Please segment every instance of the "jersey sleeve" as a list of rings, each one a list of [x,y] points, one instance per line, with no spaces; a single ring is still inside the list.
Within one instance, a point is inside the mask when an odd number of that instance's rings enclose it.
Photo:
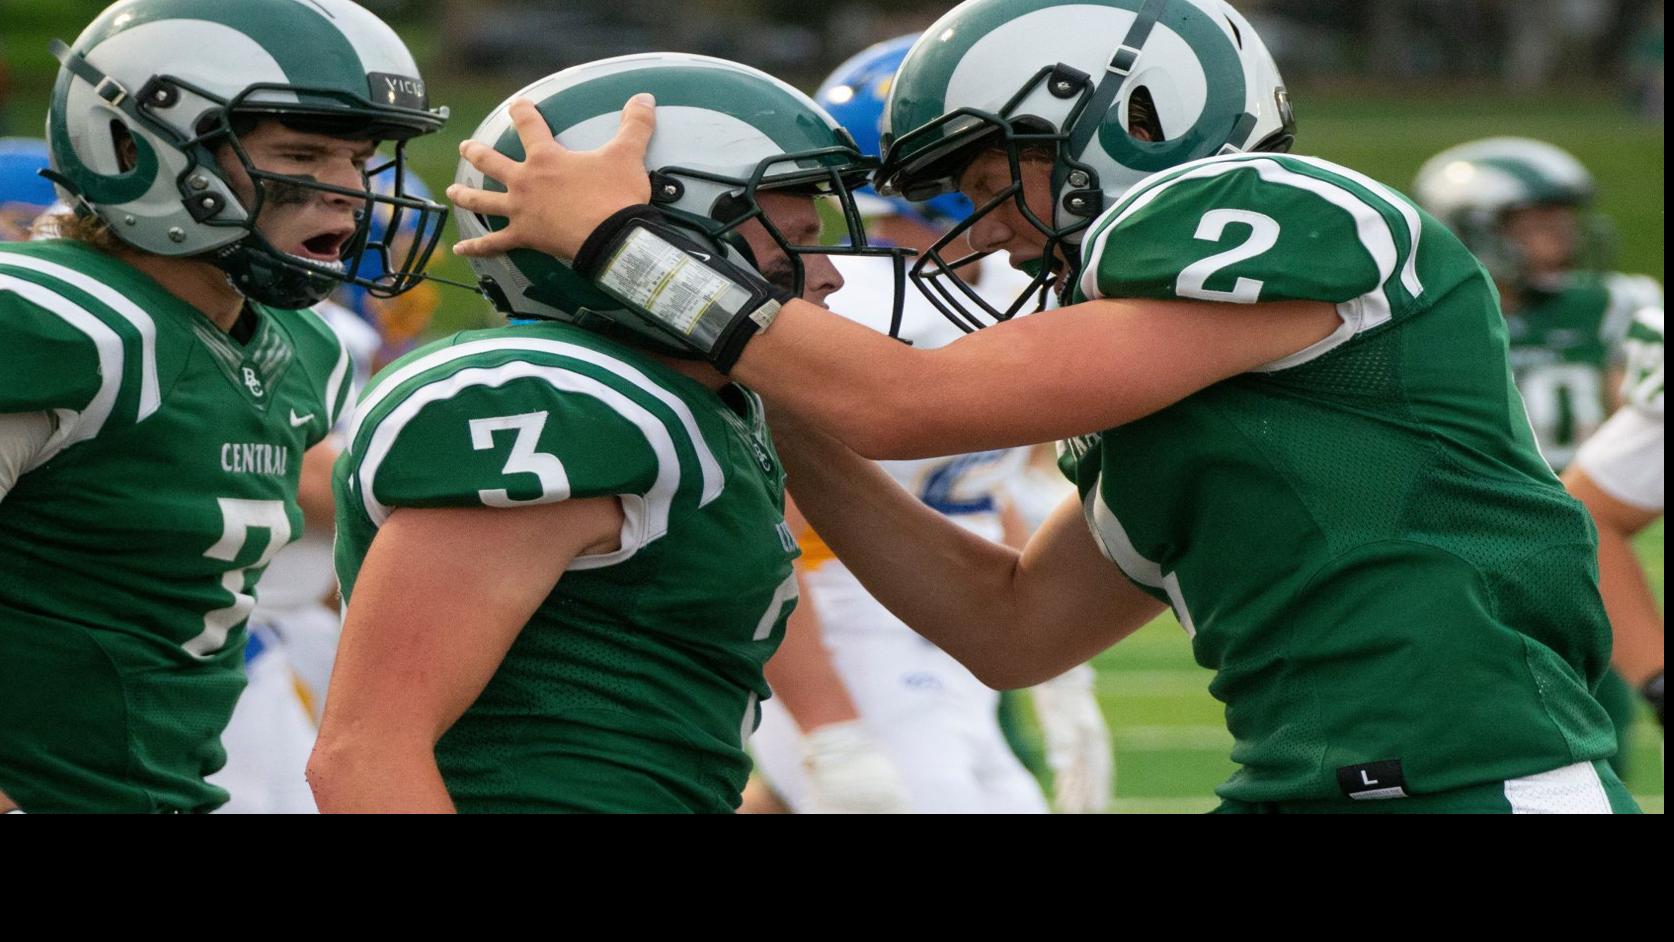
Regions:
[[[1622,391],[1623,397],[1630,407],[1660,422],[1664,420],[1665,365],[1664,360],[1664,329],[1665,315],[1662,306],[1644,308],[1639,311],[1628,331],[1624,344],[1627,360]]]
[[[83,411],[98,398],[110,378],[105,375],[112,366],[120,370],[121,340],[96,317],[59,295],[35,285],[9,279],[0,270],[0,414],[55,409]]]
[[[1640,311],[1647,308],[1663,309],[1664,305],[1663,292],[1660,284],[1651,276],[1610,273],[1603,276],[1602,285],[1606,294],[1605,312],[1600,328],[1601,340],[1612,352],[1612,360],[1619,363],[1628,355],[1623,343]]]
[[[538,374],[502,381],[507,371],[465,371],[411,390],[398,402],[382,404],[356,437],[352,467],[375,523],[394,507],[509,507],[599,496],[640,496],[655,488],[677,457],[667,453],[670,437],[656,414],[617,390],[598,384],[574,383],[567,389]]]
[[[1393,191],[1352,171],[1319,161],[1274,155],[1239,155],[1203,161],[1175,174],[1159,174],[1141,183],[1095,223],[1085,245],[1081,290],[1087,298],[1194,299],[1244,304],[1288,300],[1316,300],[1340,305],[1364,298],[1385,312],[1419,287],[1412,257],[1421,226],[1416,211]]]

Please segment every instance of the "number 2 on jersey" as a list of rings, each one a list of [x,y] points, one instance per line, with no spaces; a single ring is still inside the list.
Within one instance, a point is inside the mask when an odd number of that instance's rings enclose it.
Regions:
[[[1265,282],[1245,277],[1237,278],[1231,291],[1206,288],[1207,279],[1223,269],[1266,252],[1277,243],[1280,230],[1278,222],[1269,216],[1251,211],[1231,209],[1215,209],[1203,215],[1194,234],[1195,239],[1218,243],[1228,224],[1240,223],[1250,227],[1250,234],[1242,244],[1193,263],[1182,270],[1176,282],[1175,292],[1178,297],[1237,303],[1256,303]]]

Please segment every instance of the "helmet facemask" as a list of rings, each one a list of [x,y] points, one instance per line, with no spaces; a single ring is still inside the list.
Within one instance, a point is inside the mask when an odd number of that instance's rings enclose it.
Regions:
[[[1078,264],[1080,235],[1104,207],[1096,170],[1071,156],[1071,136],[1094,96],[1094,87],[1084,74],[1059,66],[1041,68],[997,113],[962,107],[886,143],[885,168],[892,166],[894,155],[917,151],[921,141],[941,139],[929,157],[906,163],[886,178],[880,170],[879,189],[919,203],[958,190],[959,176],[984,150],[1003,150],[1009,167],[1011,182],[938,239],[913,265],[910,275],[932,306],[966,333],[1044,307],[1048,292],[1073,283]],[[1014,204],[1022,218],[1046,238],[1039,261],[1025,266],[1033,279],[1004,310],[983,297],[961,273],[993,252],[975,250],[951,257],[947,250],[963,244],[973,225],[1008,202]],[[1029,206],[1024,184],[1023,163],[1042,160],[1051,161],[1054,201],[1065,222],[1043,219]],[[1040,118],[1014,114],[1020,105],[1045,87],[1057,98],[1076,97],[1062,125],[1054,128]]]
[[[390,131],[337,110],[321,114],[246,107],[247,98],[276,88],[255,84],[229,102],[204,124],[198,137],[179,144],[191,159],[178,184],[194,214],[203,225],[245,229],[244,237],[206,257],[225,272],[240,291],[256,301],[281,307],[301,307],[316,304],[341,285],[355,286],[378,298],[392,298],[416,286],[440,241],[448,208],[408,191],[404,139],[395,139],[391,155],[377,155],[363,173],[361,187],[356,189],[261,169],[245,148],[238,130],[253,119],[274,118],[292,129],[354,139]],[[355,231],[342,245],[337,263],[326,263],[293,255],[272,245],[259,229],[261,211],[270,202],[319,199],[329,194],[349,197],[359,203]],[[200,207],[192,203],[190,178],[199,166],[216,167],[215,151],[225,145],[252,184],[253,197],[243,219],[217,217],[220,201]],[[370,237],[374,215],[388,219],[380,239]],[[285,87],[299,97],[335,94]],[[412,238],[399,246],[396,237],[405,225]]]
[[[1230,153],[1289,150],[1295,123],[1277,68],[1250,26],[1221,0],[966,0],[929,28],[908,53],[893,81],[885,123],[883,164],[876,181],[881,192],[921,201],[957,189],[958,177],[982,147],[1001,149],[1011,167],[1012,184],[944,238],[915,267],[914,278],[940,312],[966,331],[1022,313],[1031,297],[1044,301],[1047,287],[1066,295],[1081,265],[1079,246],[1087,227],[1142,179],[1188,162]],[[974,221],[1003,207],[1007,198],[1047,242],[1029,290],[1002,311],[948,276],[978,257],[949,258],[947,250],[970,232]],[[1031,210],[1021,169],[1033,150],[1051,162],[1049,208],[1037,193]]]
[[[897,336],[901,323],[907,262],[913,253],[910,249],[869,244],[853,191],[865,185],[877,163],[848,145],[772,156],[759,162],[748,177],[742,179],[676,166],[664,167],[652,174],[652,205],[676,203],[684,193],[682,178],[727,186],[730,191],[719,198],[705,215],[668,207],[670,214],[700,227],[706,234],[741,254],[762,274],[774,280],[749,247],[740,229],[755,219],[784,254],[788,264],[789,280],[778,285],[800,297],[807,286],[806,255],[836,255],[891,259],[894,276],[894,300],[890,322],[890,336]],[[773,220],[757,198],[761,192],[783,192],[824,201],[835,208],[842,230],[835,240],[818,244],[794,243]]]

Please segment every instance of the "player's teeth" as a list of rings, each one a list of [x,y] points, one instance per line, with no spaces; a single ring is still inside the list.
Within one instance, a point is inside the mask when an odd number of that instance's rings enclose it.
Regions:
[[[285,253],[293,258],[316,267],[325,267],[339,272],[346,271],[346,264],[341,260],[335,260],[327,261],[319,259],[310,258],[294,253]]]

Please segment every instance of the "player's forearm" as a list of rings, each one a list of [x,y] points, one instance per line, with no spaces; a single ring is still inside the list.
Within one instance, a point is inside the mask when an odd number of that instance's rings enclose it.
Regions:
[[[333,465],[339,451],[336,445],[329,439],[310,448],[304,453],[298,487],[298,503],[303,512],[306,527],[317,528],[314,532],[329,532],[334,525],[335,505],[331,479]]]
[[[923,458],[1031,444],[1080,431],[1027,398],[1042,380],[1043,364],[1057,364],[1065,358],[1032,333],[1023,336],[1006,324],[968,336],[949,346],[932,350],[915,349],[807,302],[791,302],[770,328],[753,339],[732,371],[732,377],[821,428],[864,457],[877,460]]]
[[[1600,586],[1613,632],[1612,665],[1636,690],[1664,667],[1664,625],[1640,563],[1632,547],[1629,535],[1615,529],[1601,521],[1599,527]]]
[[[787,622],[784,640],[764,668],[764,674],[776,698],[780,700],[804,733],[829,725],[858,719],[859,715],[848,690],[831,663],[831,655],[824,642],[820,623],[802,575],[797,574],[801,597]]]
[[[433,746],[422,737],[397,737],[369,734],[338,736],[324,729],[308,762],[307,775],[321,813],[451,813],[455,811],[434,758]]]
[[[1021,651],[1018,628],[1023,621],[1009,592],[1019,554],[1012,549],[988,542],[941,517],[895,485],[881,471],[834,440],[804,425],[775,420],[775,434],[794,496],[810,522],[868,590],[902,620],[992,684]]]
[[[1152,302],[1097,300],[998,324],[935,350],[914,350],[807,302],[790,301],[768,329],[753,337],[731,372],[736,379],[818,425],[861,454],[874,459],[928,457],[1034,444],[1118,426],[1145,416],[1211,384],[1297,352],[1331,334],[1341,323],[1332,304],[1308,301],[1242,305],[1189,301]]]
[[[788,410],[812,422],[864,456],[881,459],[911,457],[901,450],[908,445],[895,431],[898,426],[924,427],[918,416],[920,405],[906,392],[924,390],[930,352],[913,349],[805,301],[791,301],[769,329],[754,337],[730,375],[772,401],[781,412]]]

